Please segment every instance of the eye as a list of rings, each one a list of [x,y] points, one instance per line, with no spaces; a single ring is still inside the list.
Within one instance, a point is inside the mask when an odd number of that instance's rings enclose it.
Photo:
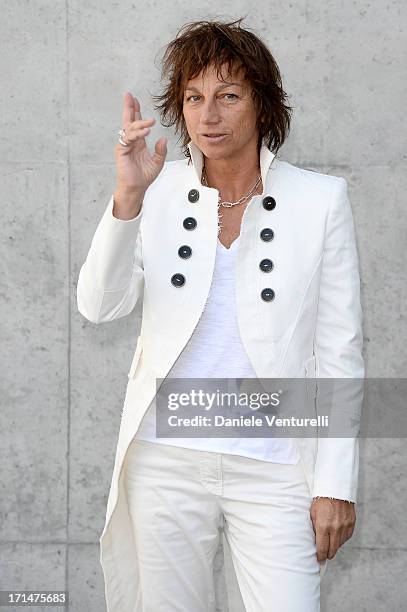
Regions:
[[[231,93],[226,93],[225,96],[234,96],[232,97],[236,98],[239,97],[235,94]]]
[[[193,95],[186,98],[187,102],[188,101],[192,98],[197,97],[201,97],[197,95]]]

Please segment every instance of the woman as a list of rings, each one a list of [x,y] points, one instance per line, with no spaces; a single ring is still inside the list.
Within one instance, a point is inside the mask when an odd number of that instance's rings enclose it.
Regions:
[[[215,609],[212,567],[222,526],[246,611],[315,612],[320,609],[320,579],[327,562],[354,531],[359,449],[355,438],[200,437],[158,437],[155,432],[155,399],[163,380],[198,378],[364,378],[358,262],[352,218],[345,179],[299,168],[275,157],[288,134],[291,108],[287,106],[277,65],[269,50],[254,34],[240,27],[240,20],[231,23],[203,22],[188,24],[168,46],[162,70],[170,79],[163,95],[157,97],[163,120],[179,129],[186,158],[166,163],[166,138],[159,138],[151,155],[145,141],[155,120],[142,118],[138,100],[126,92],[119,141],[116,147],[117,185],[94,236],[78,280],[78,310],[95,324],[128,315],[139,301],[143,303],[142,325],[130,370],[105,523],[100,540],[108,612],[173,611],[204,612]]]

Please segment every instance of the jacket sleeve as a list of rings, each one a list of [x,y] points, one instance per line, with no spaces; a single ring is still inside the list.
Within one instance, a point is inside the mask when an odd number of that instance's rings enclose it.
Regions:
[[[363,341],[359,267],[353,219],[349,200],[346,179],[338,177],[327,219],[314,347],[317,378],[331,379],[331,396],[325,407],[329,404],[330,434],[326,437],[319,437],[315,467],[313,496],[324,496],[356,502],[359,464],[359,451],[358,428],[354,426],[358,423],[363,395],[364,361],[362,355]],[[354,424],[352,437],[345,437],[348,422]],[[319,387],[323,387],[324,381],[320,381]]]
[[[114,199],[112,195],[93,237],[86,259],[80,270],[77,286],[77,304],[79,312],[88,320],[96,324],[113,320],[125,316],[131,312],[142,295],[144,287],[144,273],[142,261],[141,235],[140,228],[143,212],[143,206],[137,216],[129,220],[123,220],[116,218],[113,214]]]

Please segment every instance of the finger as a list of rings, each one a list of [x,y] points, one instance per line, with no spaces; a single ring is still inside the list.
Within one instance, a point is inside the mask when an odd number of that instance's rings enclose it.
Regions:
[[[332,534],[330,535],[329,544],[328,559],[332,559],[336,554],[338,550],[341,545],[341,540],[339,534]]]
[[[325,561],[327,557],[329,549],[330,539],[329,532],[322,531],[317,529],[316,538],[317,558],[319,562]]]
[[[140,105],[137,99],[129,92],[125,92],[124,97],[123,105],[122,122],[123,129],[126,125],[126,124],[134,122],[137,119],[141,119]]]
[[[167,139],[165,138],[161,138],[156,142],[155,147],[155,151],[152,156],[153,160],[158,164],[158,163],[162,163],[165,159],[167,154]]]
[[[132,95],[134,102],[134,116],[133,121],[142,119],[140,105],[138,100],[135,96],[133,97]]]
[[[150,133],[151,127],[146,123],[152,120],[142,120],[141,126],[139,120],[127,127],[124,141],[130,144],[138,140],[143,139]]]
[[[316,535],[316,531],[315,518],[314,514],[310,512],[310,515],[312,527],[315,535]]]
[[[138,130],[147,128],[151,128],[155,122],[155,118],[149,118],[147,119],[142,119],[136,120],[132,123],[128,124],[127,128],[126,129],[126,134],[130,133],[134,130]]]
[[[342,544],[344,543],[352,537],[354,530],[353,528],[348,528],[345,532],[343,537],[343,541]]]
[[[123,101],[122,122],[122,127],[126,126],[126,123],[130,122],[134,120],[134,100],[132,94],[129,92],[125,92]]]

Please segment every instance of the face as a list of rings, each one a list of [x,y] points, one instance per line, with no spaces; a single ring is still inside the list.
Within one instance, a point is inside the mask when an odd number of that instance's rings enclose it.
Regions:
[[[256,112],[251,93],[251,85],[243,79],[241,72],[233,72],[231,76],[227,76],[227,66],[223,65],[221,78],[216,75],[216,69],[212,66],[208,66],[207,70],[188,82],[184,88],[183,113],[189,135],[192,141],[199,147],[206,157],[213,159],[218,159],[239,155],[240,150],[246,150],[252,147],[256,150],[259,136],[256,120]],[[223,136],[210,138],[209,134],[222,134]],[[222,78],[228,83],[222,82]]]

